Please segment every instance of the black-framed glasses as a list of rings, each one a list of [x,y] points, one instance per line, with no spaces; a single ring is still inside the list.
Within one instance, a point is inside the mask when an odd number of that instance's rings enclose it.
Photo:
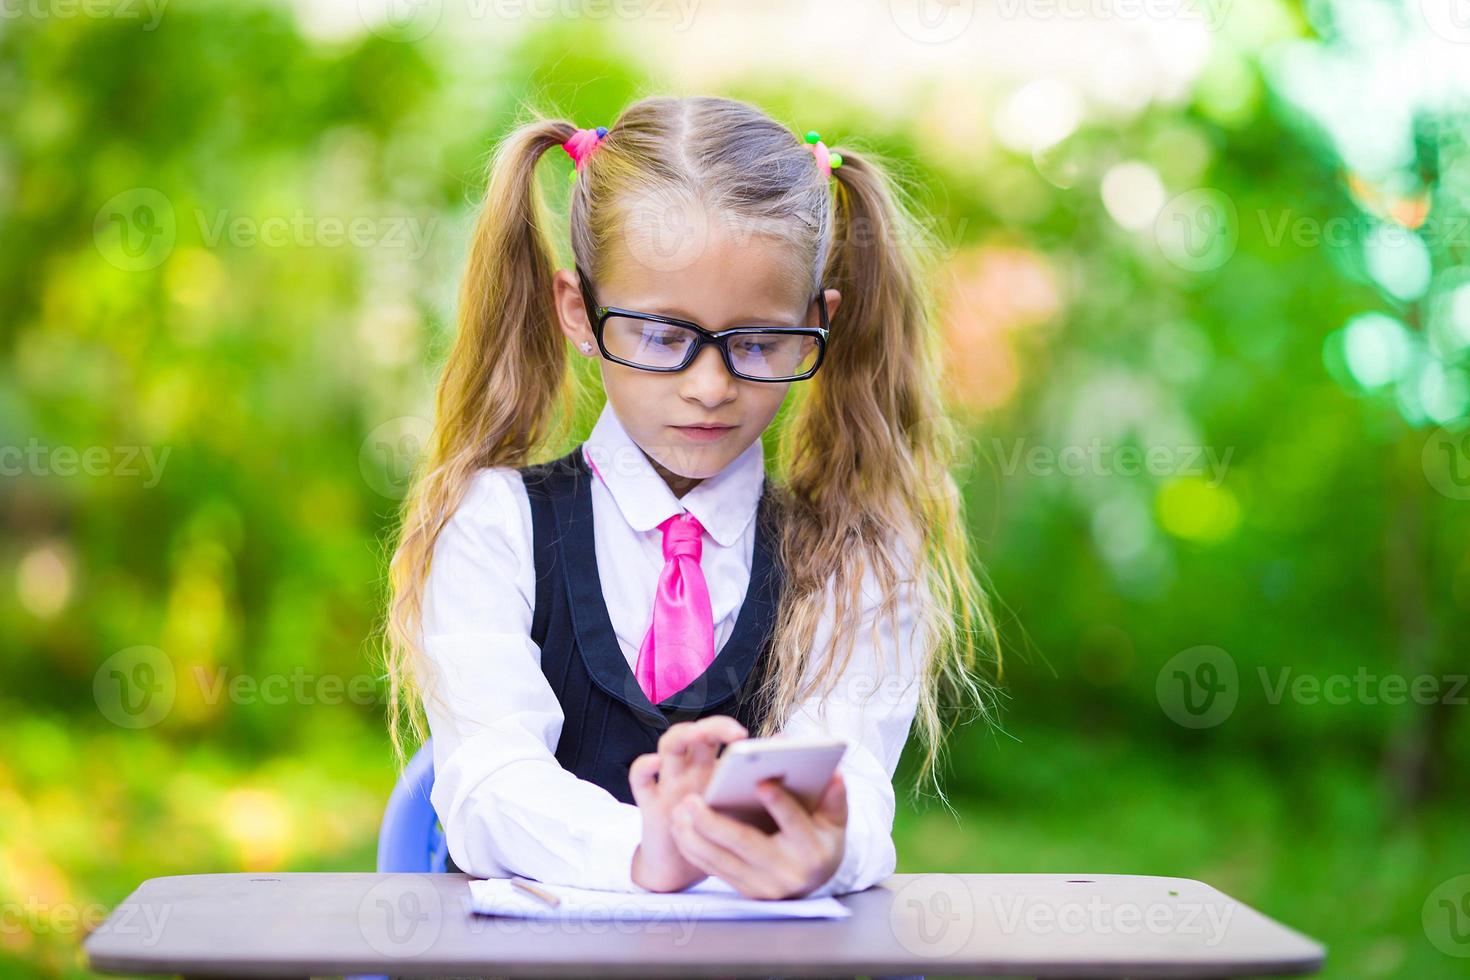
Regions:
[[[693,322],[668,316],[597,305],[589,279],[580,267],[576,267],[585,305],[602,355],[617,363],[644,370],[668,373],[679,372],[689,365],[707,343],[718,347],[729,373],[739,378],[763,382],[788,382],[809,379],[821,365],[830,329],[824,289],[819,288],[815,297],[819,310],[821,327],[760,325],[738,326],[714,333]]]

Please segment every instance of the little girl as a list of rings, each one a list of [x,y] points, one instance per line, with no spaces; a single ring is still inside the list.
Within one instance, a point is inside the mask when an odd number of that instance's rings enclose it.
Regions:
[[[938,709],[968,702],[987,709],[976,662],[995,649],[993,622],[972,565],[947,449],[952,431],[938,402],[939,368],[918,229],[886,173],[863,154],[830,151],[814,132],[800,138],[750,105],[726,99],[650,97],[630,105],[611,126],[586,129],[539,118],[514,130],[496,150],[461,289],[457,336],[438,388],[435,439],[406,507],[392,567],[389,619],[390,730],[402,760],[405,729],[433,736],[433,804],[445,829],[452,870],[619,890],[677,891],[714,875],[748,897],[783,898],[861,891],[895,871],[893,775],[916,714],[926,750],[920,775],[932,775],[944,728]],[[701,796],[723,742],[770,734],[840,736],[849,747],[813,813],[773,779],[762,787],[777,830],[768,834],[708,808]],[[573,269],[555,269],[534,167],[556,147],[574,159],[569,225]],[[575,401],[568,369],[571,356],[595,359],[607,401],[586,440],[556,459]],[[762,438],[789,393],[794,398],[779,429],[778,480],[767,476]]]

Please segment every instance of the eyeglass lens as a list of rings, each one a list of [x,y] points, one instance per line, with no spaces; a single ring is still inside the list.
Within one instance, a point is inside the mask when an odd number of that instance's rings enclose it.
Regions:
[[[603,341],[610,354],[639,366],[654,368],[674,368],[683,363],[698,336],[694,331],[679,326],[614,315],[607,318],[603,330]],[[738,373],[754,378],[775,379],[799,376],[811,369],[818,357],[818,340],[810,335],[752,332],[727,337],[732,365]]]

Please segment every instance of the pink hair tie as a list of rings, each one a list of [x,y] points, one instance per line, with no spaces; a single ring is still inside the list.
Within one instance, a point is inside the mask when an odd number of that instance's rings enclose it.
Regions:
[[[606,127],[601,126],[594,128],[579,129],[561,145],[574,162],[574,170],[579,172],[585,160],[606,136],[608,131]]]
[[[804,137],[806,146],[812,153],[825,177],[830,177],[832,170],[840,167],[843,161],[840,154],[830,150],[822,141],[817,131],[808,131]]]

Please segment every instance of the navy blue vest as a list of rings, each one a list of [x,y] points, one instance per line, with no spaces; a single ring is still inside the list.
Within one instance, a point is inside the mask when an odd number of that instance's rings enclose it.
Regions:
[[[673,723],[716,714],[730,714],[754,735],[767,711],[757,692],[768,666],[775,615],[783,580],[778,560],[774,508],[766,480],[758,505],[750,582],[731,634],[704,674],[658,705],[646,697],[619,645],[605,603],[594,545],[591,474],[580,446],[560,459],[520,468],[532,513],[536,592],[532,636],[541,651],[541,667],[561,706],[565,720],[554,755],[567,771],[603,787],[621,802],[634,803],[627,773],[636,756],[656,751],[659,737]]]

